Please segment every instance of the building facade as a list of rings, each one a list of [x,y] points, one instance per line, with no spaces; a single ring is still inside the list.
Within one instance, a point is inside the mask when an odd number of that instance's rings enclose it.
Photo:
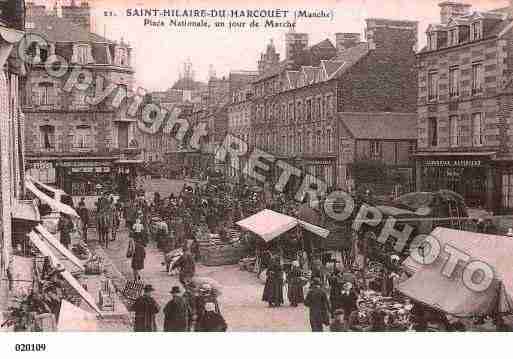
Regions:
[[[109,40],[90,32],[90,13],[88,5],[84,3],[78,6],[72,5],[62,9],[62,17],[46,11],[43,5],[27,4],[27,29],[45,38],[48,43],[46,48],[34,47],[34,54],[41,62],[31,67],[22,90],[22,106],[26,114],[27,172],[33,177],[43,182],[56,185],[73,196],[84,196],[95,195],[98,184],[110,183],[112,187],[123,186],[123,192],[127,190],[128,178],[134,175],[132,166],[128,165],[140,152],[136,134],[137,129],[136,118],[132,117],[128,108],[131,103],[126,99],[132,91],[134,70],[131,66],[131,49],[128,44]],[[91,103],[88,98],[94,97],[94,85],[85,90],[65,87],[73,71],[79,69],[91,74],[94,84],[98,78],[102,78],[105,84],[114,84],[114,91],[100,103]],[[67,73],[60,77],[51,77],[44,67],[45,61],[54,55],[62,56],[69,65]]]
[[[423,190],[450,189],[462,195],[470,207],[484,208],[493,212],[513,212],[513,169],[512,115],[513,103],[511,77],[513,73],[512,18],[510,8],[484,12],[472,11],[470,5],[448,2],[440,3],[441,23],[429,26],[426,33],[428,41],[427,46],[418,54],[419,74],[418,109],[418,136],[417,173],[418,187]]]
[[[355,158],[346,154],[355,146],[340,129],[339,122],[346,117],[353,118],[355,113],[361,113],[368,121],[368,126],[374,126],[372,113],[378,120],[383,113],[397,114],[401,118],[405,113],[413,114],[416,110],[416,49],[418,24],[414,22],[377,19],[368,19],[366,23],[366,42],[362,42],[356,34],[337,33],[335,37],[338,48],[327,39],[310,47],[298,48],[304,42],[294,42],[294,57],[282,61],[274,69],[262,75],[254,81],[254,115],[251,125],[252,145],[267,151],[325,182],[328,188],[354,186],[351,167]],[[415,128],[414,116],[409,116],[411,128]]]
[[[23,136],[24,130],[24,117],[19,106],[19,86],[20,80],[25,74],[25,67],[14,54],[17,52],[16,45],[22,39],[25,25],[24,0],[0,2],[0,134],[0,246],[0,312],[4,311],[9,288],[7,272],[12,255],[12,235],[14,230],[12,223],[17,208],[24,196],[24,140]]]

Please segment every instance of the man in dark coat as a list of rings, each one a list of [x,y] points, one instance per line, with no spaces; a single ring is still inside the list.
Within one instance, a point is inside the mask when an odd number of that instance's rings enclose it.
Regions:
[[[70,218],[67,214],[62,213],[59,219],[58,225],[58,229],[60,233],[60,243],[64,246],[69,249],[69,248],[71,244],[71,233],[73,230],[73,224]]]
[[[206,313],[198,319],[198,323],[196,324],[195,331],[200,332],[225,332],[227,329],[227,325],[225,320],[221,314],[217,312],[214,303],[208,302],[210,303],[206,303],[205,307]]]
[[[323,332],[323,325],[329,325],[329,320],[330,306],[327,294],[325,292],[321,287],[321,282],[319,278],[314,278],[311,287],[310,291],[308,293],[304,303],[309,309],[310,324],[313,332]]]
[[[78,204],[78,208],[77,212],[81,219],[82,226],[83,240],[87,242],[88,234],[89,213],[89,212],[85,204],[85,201],[83,196]]]
[[[189,307],[186,300],[180,295],[180,289],[178,286],[174,286],[171,291],[172,299],[168,302],[163,311],[165,316],[164,321],[164,331],[169,332],[183,332],[187,331],[190,326],[191,309]]]
[[[269,303],[269,307],[278,307],[284,303],[283,294],[283,271],[282,267],[279,262],[279,258],[275,258],[272,262],[267,271],[267,277],[262,298],[262,300]]]
[[[140,240],[135,240],[134,243],[134,252],[132,258],[131,266],[134,274],[134,280],[140,280],[140,276],[139,271],[143,269],[144,269],[144,263],[146,255],[145,247],[143,243],[142,244]]]
[[[179,268],[179,279],[182,285],[184,285],[191,280],[195,273],[195,264],[193,256],[189,248],[187,248],[184,253],[172,266],[172,270]]]
[[[353,288],[353,285],[349,282],[345,282],[343,288],[342,292],[339,298],[340,308],[344,310],[346,318],[348,318],[352,312],[358,310],[357,303],[358,297],[356,293]]]
[[[135,316],[134,329],[135,332],[146,332],[157,331],[155,316],[160,310],[159,306],[155,300],[155,299],[151,297],[151,293],[155,289],[150,285],[146,285],[144,288],[144,293],[141,297],[137,298],[131,308],[131,311],[135,312]]]

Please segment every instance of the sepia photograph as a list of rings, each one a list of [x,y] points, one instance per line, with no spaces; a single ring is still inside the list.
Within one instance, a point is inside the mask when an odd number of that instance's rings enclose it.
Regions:
[[[370,338],[368,332],[393,333],[422,332],[513,332],[513,0],[441,0],[208,1],[200,0],[0,0],[0,344],[5,337],[14,352],[47,352],[46,337],[33,337],[33,333],[116,333],[155,332],[189,332],[185,338],[207,332],[278,333],[347,332],[338,338]]]

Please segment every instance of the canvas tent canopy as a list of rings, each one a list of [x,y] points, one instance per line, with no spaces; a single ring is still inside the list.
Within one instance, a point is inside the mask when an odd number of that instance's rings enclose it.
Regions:
[[[61,275],[73,288],[90,306],[90,307],[101,316],[101,312],[92,296],[88,293],[72,275],[69,271],[65,269],[61,274]],[[31,241],[38,249],[43,255],[50,258],[54,266],[59,267],[65,268],[46,242],[42,239],[40,235],[34,231],[33,231],[28,234]]]
[[[27,179],[25,183],[26,188],[43,202],[50,206],[54,211],[63,213],[68,215],[72,217],[79,218],[78,214],[73,208],[54,199],[38,189],[32,181]]]
[[[413,276],[399,285],[398,291],[413,299],[452,315],[459,317],[468,317],[498,313],[513,314],[513,301],[511,297],[513,293],[513,268],[510,261],[513,256],[513,241],[507,237],[468,232],[438,227],[429,235],[440,244],[440,254],[433,263],[419,263],[411,257],[407,258],[403,265],[413,272]],[[469,256],[467,261],[458,261],[452,272],[448,263],[450,255],[455,248],[458,253],[464,253]],[[485,262],[493,272],[488,274],[484,271],[471,271],[467,264]],[[490,285],[479,287],[478,283],[487,283]]]
[[[261,237],[264,241],[268,242],[299,225],[307,230],[320,236],[326,238],[330,232],[327,230],[312,224],[268,209],[265,209],[255,214],[236,223],[242,228],[252,232]]]

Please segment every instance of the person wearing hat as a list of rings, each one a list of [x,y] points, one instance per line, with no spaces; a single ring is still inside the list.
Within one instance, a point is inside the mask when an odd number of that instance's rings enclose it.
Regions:
[[[311,328],[313,332],[321,332],[324,330],[323,325],[329,325],[329,321],[330,305],[327,294],[325,292],[321,287],[321,280],[318,278],[314,278],[310,287],[310,289],[307,295],[304,303],[309,309],[309,316]]]
[[[339,298],[340,304],[340,308],[344,310],[346,317],[349,317],[350,313],[358,310],[357,301],[358,301],[358,297],[355,291],[351,282],[347,282],[343,284],[343,289],[341,293]]]
[[[296,260],[292,262],[292,266],[290,270],[287,275],[287,279],[288,287],[287,294],[289,302],[292,307],[297,307],[299,303],[304,303],[304,294],[303,287],[305,283],[299,265],[299,261]]]
[[[195,273],[195,262],[192,254],[190,248],[186,247],[184,251],[183,255],[174,263],[171,269],[173,270],[179,267],[179,280],[182,285],[185,285],[185,283],[192,279]]]
[[[333,332],[344,332],[348,331],[346,319],[345,321],[345,314],[343,309],[336,309],[334,313],[334,319],[332,323],[330,325],[330,331]]]
[[[160,310],[159,306],[155,300],[151,295],[154,290],[152,285],[149,284],[144,287],[144,292],[142,296],[136,299],[136,300],[130,309],[131,311],[135,312],[134,331],[137,332],[146,332],[157,331],[155,316]]]
[[[209,302],[205,304],[205,314],[198,318],[198,321],[195,328],[195,332],[226,332],[227,328],[227,324],[224,318],[220,313],[216,311],[216,307],[215,303]]]
[[[82,238],[86,243],[87,241],[89,218],[89,212],[86,206],[84,197],[82,197],[78,205],[78,209],[77,212],[80,217],[81,221],[82,229]]]
[[[164,314],[164,331],[169,332],[183,332],[188,331],[190,326],[191,316],[191,309],[188,304],[186,300],[182,297],[180,287],[174,286],[171,291],[172,298],[166,305],[163,310]]]
[[[270,307],[277,307],[281,306],[284,302],[283,295],[283,269],[280,263],[279,257],[275,257],[272,262],[267,271],[267,276],[265,285],[262,297],[262,300],[268,303]]]

